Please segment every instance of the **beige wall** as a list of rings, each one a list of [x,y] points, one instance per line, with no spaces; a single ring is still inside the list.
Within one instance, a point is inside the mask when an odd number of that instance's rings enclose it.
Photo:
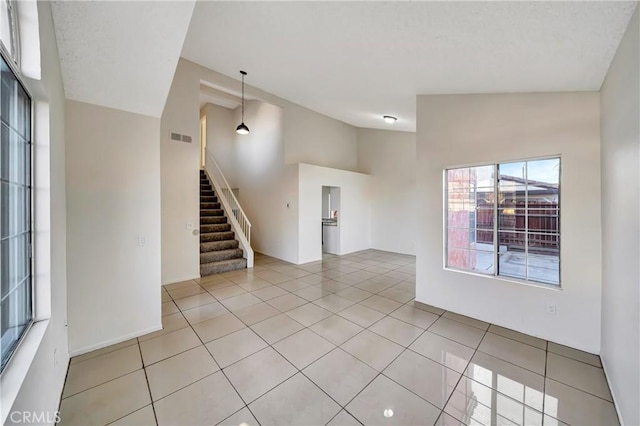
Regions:
[[[161,179],[162,263],[162,285],[199,277],[199,236],[193,234],[186,224],[192,224],[194,229],[199,229],[199,173],[200,165],[199,122],[199,91],[200,81],[197,71],[180,59],[161,119],[160,134]],[[170,132],[176,132],[193,137],[191,143],[170,140]]]
[[[289,164],[304,163],[352,171],[357,171],[357,128],[343,122],[333,119],[310,110],[296,105],[296,107],[285,107],[284,111],[285,163]]]
[[[417,300],[532,335],[594,353],[600,351],[601,263],[599,93],[543,93],[532,94],[419,96],[417,106],[417,191],[418,197]],[[561,196],[561,289],[519,283],[506,280],[445,270],[443,264],[443,170],[448,167],[488,163],[557,155],[562,157]],[[549,302],[557,306],[557,315],[546,313]]]
[[[282,108],[270,104],[257,101],[246,102],[245,121],[252,132],[247,135],[239,135],[235,133],[235,128],[240,121],[239,110],[231,110],[215,105],[208,105],[205,109],[207,115],[208,135],[207,152],[214,157],[231,186],[239,189],[239,200],[252,225],[251,232],[251,246],[256,251],[294,263],[298,261],[297,226],[297,181],[296,166],[284,164],[284,148],[282,132],[283,113]]]
[[[66,122],[67,148],[66,152],[68,299],[69,351],[74,355],[148,333],[161,327],[160,295],[160,174],[159,119],[79,102],[66,101]]]
[[[640,317],[640,173],[640,126],[639,122],[640,72],[639,58],[640,44],[640,11],[637,7],[601,89],[602,219],[602,251],[603,255],[602,288],[602,359],[622,422],[627,425],[640,425]]]
[[[252,245],[255,250],[294,263],[298,263],[298,176],[296,162],[305,161],[329,167],[353,169],[357,167],[357,137],[355,128],[246,84],[246,95],[254,100],[246,102],[245,121],[252,132],[242,137],[233,132],[240,120],[240,109],[232,111],[216,106],[206,107],[208,136],[207,151],[213,153],[229,182],[240,189],[240,201],[252,224]],[[199,214],[198,191],[199,145],[197,141],[199,130],[199,86],[202,81],[239,91],[241,82],[181,58],[162,118],[161,143],[162,177],[162,283],[170,283],[199,276],[199,239],[184,228],[186,223],[198,223]],[[170,130],[191,135],[196,143],[188,144],[169,141]]]
[[[371,247],[375,249],[408,254],[415,254],[415,249],[417,222],[416,163],[416,134],[412,132],[405,132],[369,129],[358,129],[358,143],[357,148],[358,171],[371,175],[370,183],[371,223]]]

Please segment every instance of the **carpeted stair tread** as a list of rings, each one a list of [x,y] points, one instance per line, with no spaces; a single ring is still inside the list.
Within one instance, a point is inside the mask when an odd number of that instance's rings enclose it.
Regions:
[[[227,217],[223,216],[205,216],[200,218],[200,223],[201,225],[208,224],[223,224],[227,223]]]
[[[201,217],[206,216],[223,216],[224,213],[222,209],[201,209]]]
[[[223,232],[230,231],[231,229],[231,225],[227,223],[228,224],[209,224],[201,225],[201,232],[206,233],[219,232]]]
[[[221,207],[220,203],[216,202],[207,202],[201,201],[200,206],[201,209],[220,209]]]
[[[247,261],[244,257],[239,259],[224,260],[224,261],[201,264],[200,267],[201,276],[206,276],[235,270],[244,269],[247,267]]]
[[[204,253],[212,251],[217,251],[221,250],[234,249],[239,247],[239,242],[234,239],[232,240],[223,240],[219,241],[205,242],[200,244],[200,253]]]
[[[200,258],[200,263],[202,264],[227,260],[233,259],[242,258],[243,254],[243,250],[239,248],[231,249],[213,251],[201,253]]]
[[[201,190],[200,192],[200,196],[215,196],[215,191],[211,190]]]
[[[200,196],[200,201],[203,202],[208,202],[217,203],[218,201],[218,200],[217,196]]]
[[[236,237],[233,231],[229,231],[227,232],[220,232],[200,233],[200,239],[201,243],[207,242],[227,240],[232,240]]]

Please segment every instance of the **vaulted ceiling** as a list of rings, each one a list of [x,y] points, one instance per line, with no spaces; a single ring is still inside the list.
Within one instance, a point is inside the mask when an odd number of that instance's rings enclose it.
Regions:
[[[162,113],[180,55],[183,43],[192,15],[195,1],[53,1],[52,8],[66,98],[70,99],[152,116],[159,117]]]
[[[156,116],[161,114],[180,53],[185,58],[237,79],[239,69],[248,70],[247,83],[355,126],[415,131],[415,96],[419,94],[570,91],[598,91],[637,2],[242,2],[196,1],[179,2],[165,1],[141,2],[79,2],[55,1],[53,8],[66,94],[69,98]],[[400,118],[392,127],[382,121],[383,113]]]

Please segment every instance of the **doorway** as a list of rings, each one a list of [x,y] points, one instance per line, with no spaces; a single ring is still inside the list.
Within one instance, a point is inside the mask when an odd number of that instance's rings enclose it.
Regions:
[[[206,114],[200,118],[200,158],[201,156],[200,165],[201,170],[205,170],[206,154],[207,132],[207,125]]]
[[[340,187],[322,186],[322,210],[321,214],[322,220],[322,249],[323,253],[340,254],[340,220],[341,192]]]

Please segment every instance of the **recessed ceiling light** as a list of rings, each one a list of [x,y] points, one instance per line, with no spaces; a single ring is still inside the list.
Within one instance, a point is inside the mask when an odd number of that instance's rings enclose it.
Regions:
[[[389,115],[384,115],[383,118],[386,123],[391,124],[395,123],[397,120],[397,118]]]
[[[383,413],[384,417],[389,418],[393,416],[394,414],[393,410],[391,409],[385,409]]]

